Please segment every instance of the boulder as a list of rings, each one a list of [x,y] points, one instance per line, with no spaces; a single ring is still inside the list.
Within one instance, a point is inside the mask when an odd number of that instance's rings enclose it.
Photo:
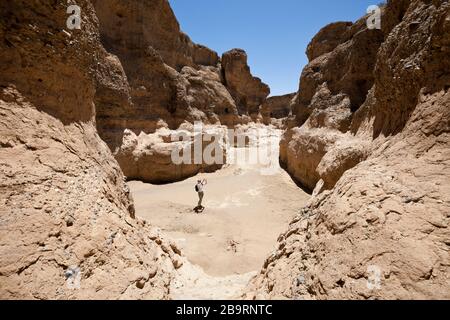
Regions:
[[[145,181],[150,183],[159,184],[179,181],[196,175],[201,172],[212,172],[221,168],[226,162],[228,142],[227,141],[227,130],[223,127],[209,127],[200,132],[184,130],[173,130],[161,129],[153,134],[149,134],[141,133],[138,137],[131,130],[126,130],[123,143],[117,153],[116,157],[124,173],[128,179]],[[205,158],[211,154],[211,159]],[[211,148],[212,152],[206,148]]]

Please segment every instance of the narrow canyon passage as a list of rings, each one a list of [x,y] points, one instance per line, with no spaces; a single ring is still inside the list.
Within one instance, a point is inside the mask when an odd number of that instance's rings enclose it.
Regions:
[[[388,0],[373,6],[370,0],[334,3],[286,1],[282,5],[273,1],[255,9],[255,4],[227,1],[126,0],[0,1],[0,300],[119,300],[244,299],[260,301],[280,300],[450,300],[450,0]],[[195,212],[198,196],[194,186],[198,179],[207,179],[202,213]],[[269,152],[272,166],[252,157]],[[180,302],[188,309],[203,304]],[[299,186],[315,192],[312,197]]]
[[[153,225],[161,228],[162,232],[175,241],[189,261],[180,271],[180,276],[172,291],[174,298],[224,298],[236,296],[256,271],[260,269],[265,258],[273,250],[279,235],[309,198],[278,165],[279,149],[275,148],[270,155],[274,172],[267,172],[267,167],[249,162],[248,154],[253,148],[230,148],[227,157],[239,160],[214,173],[203,174],[181,182],[160,186],[134,181],[129,183],[135,202],[137,215],[147,220]],[[204,204],[207,209],[199,215],[193,211],[198,199],[193,187],[199,177],[208,179],[205,194]],[[269,143],[278,146],[281,131],[273,129],[267,136],[260,139],[259,148],[269,149]]]

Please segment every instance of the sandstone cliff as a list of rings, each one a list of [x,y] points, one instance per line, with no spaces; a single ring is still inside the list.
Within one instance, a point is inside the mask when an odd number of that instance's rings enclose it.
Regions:
[[[118,89],[112,92],[126,101],[129,88],[117,58],[107,53],[101,44],[97,18],[92,4],[85,0],[76,1],[82,8],[82,29],[73,31],[66,29],[67,1],[37,2],[14,0],[0,3],[0,224],[0,298],[52,299],[87,298],[125,299],[130,298],[161,299],[168,298],[172,272],[181,264],[178,249],[160,237],[157,231],[142,221],[134,220],[134,206],[120,169],[106,144],[100,139],[95,127],[95,115],[97,108],[97,87]]]
[[[222,63],[224,79],[226,85],[236,102],[240,114],[248,114],[254,116],[258,113],[261,105],[270,93],[270,88],[258,78],[252,76],[250,69],[247,63],[247,55],[245,51],[241,49],[233,49],[223,54],[222,59]]]
[[[281,158],[290,173],[308,189],[315,189],[310,203],[291,224],[288,231],[279,237],[278,247],[266,261],[262,270],[249,288],[248,298],[349,299],[450,299],[449,213],[450,209],[450,59],[450,4],[446,1],[413,1],[391,0],[383,9],[381,30],[367,30],[364,19],[354,23],[339,23],[328,26],[315,37],[308,48],[309,64],[303,71],[295,112],[297,125],[286,133],[281,148]]]
[[[291,115],[292,110],[292,106],[296,97],[296,93],[291,93],[293,94],[289,94],[281,96],[275,96],[267,98],[261,106],[260,110],[260,114],[262,118],[263,123],[267,125],[275,123],[279,120],[287,118]]]
[[[117,56],[125,72],[129,85],[129,107],[124,101],[111,105],[108,100],[100,104],[97,117],[98,126],[101,136],[113,147],[121,144],[121,134],[125,128],[139,134],[141,132],[152,133],[161,126],[168,126],[174,130],[185,121],[201,120],[207,122],[217,122],[219,116],[228,114],[231,121],[233,121],[231,115],[237,115],[236,107],[226,88],[222,84],[218,67],[219,59],[216,53],[206,48],[193,44],[187,35],[182,33],[175,17],[167,1],[163,0],[140,1],[134,0],[110,0],[106,1],[94,1],[100,24],[101,40],[107,50]],[[106,92],[96,97],[102,101],[110,92]]]
[[[269,88],[258,79],[253,77],[250,73],[245,52],[241,50],[234,50],[224,55],[222,61],[215,52],[203,46],[195,44],[182,32],[167,0],[138,1],[134,0],[96,0],[94,3],[99,20],[102,43],[108,51],[115,55],[111,57],[111,67],[117,80],[126,78],[126,82],[99,83],[95,98],[97,109],[96,120],[100,136],[110,147],[127,177],[154,183],[177,181],[195,175],[201,170],[211,171],[222,167],[215,165],[179,165],[175,167],[168,160],[167,152],[175,146],[166,141],[157,148],[152,148],[151,144],[146,144],[147,152],[140,148],[132,150],[129,137],[123,134],[127,130],[137,136],[148,135],[147,140],[151,140],[156,131],[162,128],[177,130],[180,126],[200,121],[206,124],[225,125],[231,127],[237,124],[249,122],[248,114],[253,110],[257,110],[269,93]],[[172,172],[166,177],[158,172]]]
[[[285,134],[281,147],[281,161],[292,175],[307,189],[312,190],[320,179],[324,179],[327,188],[331,188],[337,180],[329,179],[325,174],[321,175],[317,170],[324,156],[341,140],[343,145],[342,149],[352,148],[350,159],[345,158],[346,169],[364,159],[365,151],[363,142],[355,142],[353,138],[346,135],[349,130],[353,114],[361,106],[374,82],[373,75],[378,50],[383,40],[383,32],[379,30],[368,30],[364,18],[354,24],[348,23],[335,23],[326,27],[317,34],[308,46],[307,53],[308,57],[312,59],[302,72],[299,90],[292,107],[297,125]],[[329,171],[336,172],[342,168],[333,168]]]

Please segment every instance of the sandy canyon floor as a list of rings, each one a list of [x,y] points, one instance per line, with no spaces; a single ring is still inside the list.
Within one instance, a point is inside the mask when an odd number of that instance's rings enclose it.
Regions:
[[[276,165],[275,171],[268,175],[263,166],[256,164],[250,164],[243,154],[250,152],[252,148],[231,148],[228,154],[235,159],[241,154],[241,159],[217,172],[208,174],[203,174],[181,182],[159,186],[133,181],[128,183],[133,195],[138,216],[147,220],[153,225],[158,227],[168,236],[175,240],[188,261],[179,271],[179,275],[171,288],[173,299],[221,299],[238,297],[242,289],[261,266],[268,254],[273,250],[279,235],[309,198],[278,165],[278,150],[272,151],[270,157]],[[198,199],[194,186],[198,178],[206,178],[208,182],[203,203],[206,209],[201,213],[194,212]],[[260,147],[269,149],[267,142],[278,144],[280,132],[275,129]]]

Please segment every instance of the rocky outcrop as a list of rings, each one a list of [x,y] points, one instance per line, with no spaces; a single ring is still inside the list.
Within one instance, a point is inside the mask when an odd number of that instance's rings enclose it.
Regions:
[[[204,129],[200,132],[194,131],[192,127],[179,130],[170,130],[162,128],[153,134],[146,134],[142,133],[138,136],[129,130],[125,131],[123,143],[116,157],[125,175],[130,179],[135,179],[157,184],[179,181],[195,175],[201,172],[213,172],[221,168],[226,163],[227,145],[227,128],[213,127]]]
[[[366,18],[362,18],[354,24],[345,22],[331,24],[320,31],[313,39],[307,48],[307,55],[312,59],[302,72],[299,91],[293,101],[292,108],[296,123],[292,129],[288,130],[282,140],[281,151],[281,162],[299,183],[309,190],[313,190],[318,182],[322,179],[327,181],[325,185],[327,189],[332,188],[340,176],[335,172],[344,172],[365,158],[365,147],[366,143],[348,135],[353,114],[357,111],[364,102],[368,93],[374,82],[373,73],[375,67],[377,52],[383,41],[384,35],[381,30],[369,30],[366,26]],[[355,148],[347,149],[342,153],[329,155],[336,162],[333,166],[335,174],[320,175],[328,170],[319,169],[322,159],[341,141],[340,145],[345,144],[351,138],[353,145],[360,144]]]
[[[246,119],[238,116],[235,102],[229,92],[223,84],[220,70],[210,67],[202,67],[198,70],[188,67],[184,67],[181,73],[183,80],[184,88],[183,95],[183,99],[189,102],[190,106],[189,113],[183,118],[184,122],[194,123],[196,120],[206,124],[224,125],[231,127],[239,123],[245,123]]]
[[[198,172],[199,169],[212,169],[210,165],[174,165],[167,162],[159,163],[160,173],[153,173],[154,157],[143,156],[141,149],[131,150],[132,146],[138,147],[139,143],[129,143],[130,132],[137,137],[141,135],[152,135],[161,128],[176,130],[187,123],[198,121],[212,125],[233,127],[237,124],[249,122],[248,108],[256,111],[269,93],[269,88],[251,75],[247,64],[246,55],[240,51],[238,55],[225,54],[223,64],[215,52],[203,46],[195,44],[182,32],[167,0],[154,0],[145,2],[134,0],[121,1],[117,0],[99,1],[94,1],[100,24],[101,39],[106,49],[112,54],[110,70],[114,70],[115,78],[107,83],[99,83],[95,98],[97,109],[96,120],[100,136],[107,142],[128,177],[152,182],[157,181],[172,182],[174,177],[186,178]],[[125,79],[126,83],[117,83],[117,79]],[[166,144],[164,153],[169,151],[171,147]],[[131,168],[138,163],[140,168]],[[127,136],[123,136],[127,129]]]
[[[350,99],[347,95],[340,93],[333,96],[326,83],[318,87],[309,107],[312,111],[306,122],[300,127],[293,127],[286,132],[281,141],[280,152],[280,162],[305,189],[312,191],[320,180],[325,180],[325,189],[331,189],[345,171],[351,168],[364,159],[368,152],[368,144],[364,138],[354,136],[349,133],[352,115]]]
[[[281,163],[305,189],[312,191],[318,182],[323,180],[322,189],[331,189],[346,170],[350,169],[365,158],[368,152],[366,148],[368,144],[363,137],[353,137],[348,134],[354,113],[361,107],[374,83],[374,78],[373,74],[377,60],[376,56],[385,36],[382,30],[367,30],[366,17],[353,24],[346,22],[334,23],[324,28],[316,35],[308,46],[307,53],[308,57],[312,59],[302,72],[299,91],[295,97],[292,106],[295,126],[287,131],[281,143]],[[348,141],[352,141],[350,146],[342,149],[342,145],[348,145]]]
[[[173,271],[180,266],[179,250],[145,222],[134,219],[134,206],[119,166],[105,143],[100,139],[95,127],[95,113],[97,108],[98,88],[102,91],[102,101],[116,97],[126,99],[129,88],[118,59],[105,51],[101,44],[94,8],[90,1],[80,0],[76,2],[82,9],[82,28],[78,30],[66,30],[67,1],[40,2],[10,1],[0,3],[0,114],[0,256],[0,298],[5,299],[164,299],[169,297],[169,289]]]
[[[141,52],[150,46],[159,54],[165,64],[179,71],[185,66],[194,67],[198,65],[215,66],[219,63],[219,57],[215,52],[206,47],[193,43],[188,36],[181,31],[179,24],[167,0],[138,1],[134,0],[111,0],[105,1],[93,0],[97,15],[100,22],[101,39],[108,51],[129,54]]]
[[[313,187],[318,183],[312,200],[292,222],[288,231],[279,237],[277,248],[266,261],[261,272],[252,282],[247,298],[348,299],[449,299],[450,271],[449,267],[450,175],[450,94],[449,90],[450,78],[450,4],[446,1],[409,1],[391,0],[383,10],[381,34],[362,29],[347,41],[347,36],[332,36],[347,42],[315,47],[310,56],[320,55],[303,71],[301,87],[306,91],[300,97],[297,112],[297,127],[286,133],[282,147],[282,156],[293,175]],[[346,90],[359,82],[335,83],[326,72],[330,58],[347,71],[360,70],[351,79],[357,79],[366,74],[366,85],[371,85],[363,104],[359,105],[359,97],[365,90]],[[318,118],[313,114],[324,111],[313,102],[313,97],[326,86],[331,95],[324,95],[337,102],[331,104],[331,109],[338,105],[347,110],[341,119],[327,119],[333,114],[325,109],[325,114]],[[366,56],[355,66],[351,57],[366,52]],[[343,60],[337,59],[343,50],[348,50]],[[365,52],[369,45],[374,51]]]
[[[97,125],[101,136],[110,146],[113,151],[120,146],[124,129],[132,130],[138,136],[141,132],[152,133],[161,127],[177,128],[185,121],[203,121],[209,123],[223,122],[232,125],[237,120],[237,108],[232,98],[222,82],[218,55],[210,49],[195,44],[182,32],[167,0],[154,0],[145,2],[133,0],[122,1],[110,0],[106,1],[94,1],[100,24],[102,42],[107,50],[118,57],[128,82],[128,96],[123,95],[123,99],[116,99],[117,93],[112,95],[110,91],[117,91],[118,86],[109,87],[109,90],[100,90],[96,96],[98,108],[97,113]]]
[[[292,128],[288,135],[283,136],[280,146],[280,159],[288,159],[287,164],[282,163],[287,171],[295,178],[300,176],[299,183],[305,190],[312,191],[321,179],[327,182],[324,188],[328,189],[332,188],[346,170],[354,166],[364,159],[367,153],[365,141],[348,135],[343,135],[337,131],[329,130],[322,128]]]
[[[309,44],[306,51],[307,56],[310,62],[318,57],[331,52],[335,49],[340,45],[351,39],[357,30],[351,22],[335,22],[337,23],[332,23],[321,29],[314,37]]]
[[[342,36],[336,36],[335,24],[324,28],[312,41],[308,49],[308,56],[314,58],[303,70],[300,81],[300,86],[295,105],[293,107],[299,125],[303,124],[311,114],[316,107],[310,103],[321,88],[325,85],[332,96],[345,95],[349,100],[352,111],[356,111],[365,100],[367,94],[373,83],[373,72],[375,65],[377,51],[384,39],[383,32],[379,30],[369,30],[366,26],[366,19],[362,19],[353,24],[344,23],[348,27],[337,29],[346,34]],[[324,41],[329,45],[323,46],[319,45],[324,37],[327,30],[332,31],[332,37],[340,41]],[[316,51],[324,53],[316,57]],[[327,51],[333,47],[333,51]]]
[[[240,114],[256,116],[258,113],[261,105],[270,93],[270,88],[258,78],[251,75],[250,69],[247,63],[247,55],[245,51],[241,49],[234,49],[226,52],[222,55],[222,66],[225,84],[236,102],[237,107]]]
[[[277,120],[287,118],[291,114],[292,110],[292,104],[296,94],[292,93],[293,94],[289,94],[281,96],[275,96],[267,98],[261,106],[260,110],[260,114],[262,118],[263,123],[267,125],[271,124],[275,118]]]

